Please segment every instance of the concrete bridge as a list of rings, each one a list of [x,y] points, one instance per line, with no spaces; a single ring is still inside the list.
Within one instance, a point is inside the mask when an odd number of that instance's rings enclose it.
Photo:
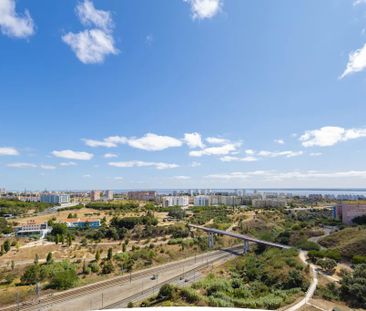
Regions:
[[[214,245],[214,236],[215,234],[220,235],[224,235],[239,239],[243,241],[243,253],[246,254],[249,250],[249,242],[253,242],[255,243],[273,247],[284,249],[288,249],[292,248],[290,246],[272,242],[262,240],[246,235],[239,234],[231,232],[220,230],[213,228],[208,228],[203,226],[191,224],[187,224],[191,228],[195,228],[201,230],[202,230],[208,233],[208,245],[211,249]]]

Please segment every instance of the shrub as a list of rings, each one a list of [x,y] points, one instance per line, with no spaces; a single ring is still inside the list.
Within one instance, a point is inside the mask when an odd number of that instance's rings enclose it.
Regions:
[[[169,300],[173,298],[173,294],[175,291],[175,287],[169,284],[164,284],[160,289],[158,294],[158,298],[161,299]]]
[[[77,284],[78,280],[78,278],[75,266],[66,261],[65,261],[58,263],[54,263],[53,266],[52,270],[50,274],[50,279],[49,286],[50,288],[59,289],[65,290],[73,287]]]
[[[113,272],[115,268],[114,267],[113,263],[112,262],[108,260],[109,261],[104,262],[102,269],[102,274],[109,274]]]
[[[89,263],[88,267],[90,268],[93,273],[96,273],[100,271],[100,267],[98,263],[96,262],[93,262]]]

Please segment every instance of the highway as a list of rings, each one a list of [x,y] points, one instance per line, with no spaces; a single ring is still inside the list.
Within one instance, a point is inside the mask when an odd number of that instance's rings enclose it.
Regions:
[[[277,243],[275,243],[263,240],[257,239],[253,237],[246,235],[239,234],[227,231],[220,230],[213,228],[209,228],[197,225],[189,224],[188,225],[188,226],[194,228],[202,230],[206,232],[213,233],[221,235],[224,235],[239,239],[244,241],[244,240],[256,243],[283,249],[288,249],[292,248],[290,246]]]
[[[17,305],[10,306],[5,308],[0,308],[1,311],[7,311],[24,310],[28,311],[41,310],[59,311],[63,310],[74,311],[79,311],[106,308],[110,306],[127,304],[131,300],[143,299],[146,294],[150,295],[158,290],[163,284],[177,281],[191,274],[199,271],[216,262],[222,262],[233,257],[233,253],[239,254],[241,247],[237,247],[214,251],[204,254],[191,257],[178,261],[146,269],[85,286],[57,293],[53,295],[41,296],[39,302],[35,301],[20,305],[19,310]],[[156,279],[151,278],[153,275],[157,275]]]

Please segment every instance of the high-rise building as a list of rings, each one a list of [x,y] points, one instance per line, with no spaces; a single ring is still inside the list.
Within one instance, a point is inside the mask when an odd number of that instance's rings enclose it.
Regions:
[[[112,201],[113,199],[113,192],[112,190],[109,190],[105,191],[105,199],[109,201]]]
[[[57,204],[65,204],[70,203],[70,195],[66,194],[60,194],[48,193],[44,193],[42,194],[41,195],[40,200],[42,203]]]
[[[91,201],[97,201],[101,200],[101,191],[95,190],[94,190],[90,192],[90,197]]]

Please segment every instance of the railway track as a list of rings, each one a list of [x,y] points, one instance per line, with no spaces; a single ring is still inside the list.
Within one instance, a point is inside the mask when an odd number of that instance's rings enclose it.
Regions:
[[[224,257],[228,256],[230,251],[236,251],[241,249],[243,247],[238,246],[216,251],[206,254],[200,255],[176,262],[171,263],[163,266],[159,266],[128,274],[104,281],[69,290],[62,292],[41,297],[38,301],[25,302],[18,305],[13,305],[8,307],[0,308],[0,311],[28,311],[44,309],[52,305],[77,298],[81,296],[105,289],[114,286],[121,285],[134,280],[164,271],[168,269],[180,268],[184,264],[192,264],[203,260],[205,261],[200,266],[213,261],[220,260],[221,258],[216,258],[220,253]]]
[[[141,292],[134,294],[119,301],[115,303],[107,305],[107,306],[102,309],[108,309],[121,308],[126,307],[129,302],[135,302],[140,300],[141,302],[141,296],[142,294],[146,296],[146,294],[148,294],[152,295],[160,289],[160,287],[166,284],[172,283],[177,281],[180,280],[183,275],[185,275],[200,271],[206,267],[207,267],[207,263],[202,263],[202,264],[197,267],[192,268],[179,275],[173,277],[158,284],[159,285],[154,285],[146,289]],[[214,259],[211,259],[208,263],[209,265],[210,264],[216,261],[224,259],[224,258],[232,256],[232,254],[226,253]]]

